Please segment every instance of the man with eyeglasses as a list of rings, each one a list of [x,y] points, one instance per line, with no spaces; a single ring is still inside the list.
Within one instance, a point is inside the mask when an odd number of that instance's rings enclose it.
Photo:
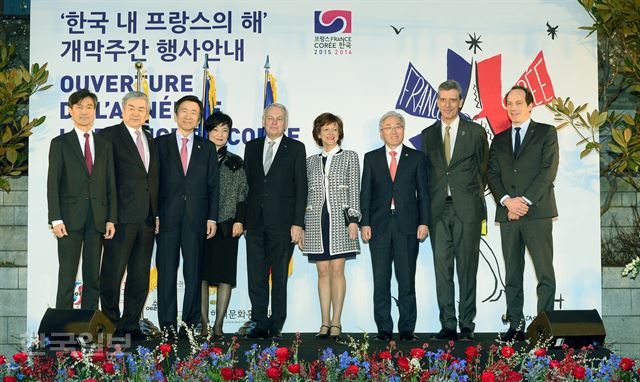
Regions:
[[[363,241],[369,242],[374,280],[374,317],[378,331],[376,338],[381,341],[388,341],[392,339],[393,325],[391,314],[391,302],[390,283],[393,263],[398,287],[398,300],[399,318],[398,323],[399,339],[405,341],[414,341],[418,339],[414,332],[416,321],[415,273],[419,242],[425,239],[428,234],[429,208],[428,180],[426,159],[423,153],[403,145],[405,125],[404,116],[394,111],[384,113],[379,122],[379,134],[385,145],[378,149],[368,152],[364,158],[361,192],[361,233]]]
[[[215,147],[209,140],[196,136],[194,132],[202,117],[203,107],[201,102],[196,96],[187,95],[177,101],[174,108],[174,118],[177,124],[177,131],[156,138],[159,159],[160,189],[156,226],[157,242],[156,264],[158,272],[158,318],[162,330],[174,334],[177,329],[177,273],[181,251],[185,289],[182,308],[182,321],[192,330],[200,321],[200,299],[201,287],[200,270],[205,237],[208,239],[215,236],[218,204],[218,161]],[[179,338],[188,337],[184,326],[179,329]]]
[[[474,337],[476,306],[476,277],[478,267],[482,222],[486,217],[484,194],[488,154],[488,145],[485,131],[480,125],[463,119],[458,115],[463,102],[461,86],[456,80],[447,80],[438,87],[438,107],[441,115],[441,119],[422,131],[422,151],[426,154],[430,179],[429,185],[431,204],[430,238],[433,252],[437,297],[441,330],[430,339],[445,341],[458,339],[457,327],[460,326],[460,341],[472,341]],[[454,275],[454,262],[457,275],[459,290],[458,318],[456,318]]]

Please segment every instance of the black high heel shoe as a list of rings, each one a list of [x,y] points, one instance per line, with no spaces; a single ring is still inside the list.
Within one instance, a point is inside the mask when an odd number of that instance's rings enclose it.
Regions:
[[[329,331],[329,338],[332,339],[338,340],[339,339],[342,332],[342,330],[341,325],[331,325]],[[338,333],[336,334],[332,334],[331,331],[333,328],[337,328],[338,329]]]
[[[329,332],[331,328],[331,326],[323,324],[322,324],[320,328],[320,330],[316,335],[315,337],[319,339],[325,339],[329,337]],[[322,333],[322,329],[324,328],[326,328],[328,329],[326,333]]]

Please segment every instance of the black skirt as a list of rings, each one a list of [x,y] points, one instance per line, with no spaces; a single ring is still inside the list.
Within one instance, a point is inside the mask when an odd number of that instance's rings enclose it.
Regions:
[[[237,258],[239,237],[232,237],[230,231],[226,236],[222,229],[218,229],[215,236],[211,239],[205,240],[202,273],[202,279],[212,285],[225,284],[230,284],[235,287],[236,283],[237,269]]]
[[[308,254],[308,262],[314,263],[320,261],[325,261],[343,258],[352,259],[356,257],[356,252],[352,252],[330,255],[330,247],[329,238],[330,234],[329,230],[330,220],[326,202],[324,202],[321,218],[321,222],[322,240],[324,251],[322,254]]]

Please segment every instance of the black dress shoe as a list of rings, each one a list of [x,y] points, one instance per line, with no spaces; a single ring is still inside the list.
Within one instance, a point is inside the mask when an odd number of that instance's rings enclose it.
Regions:
[[[457,333],[455,330],[444,327],[438,333],[434,334],[430,337],[432,340],[449,341],[453,341],[457,340]]]
[[[336,340],[339,340],[341,335],[342,331],[341,325],[331,325],[330,328],[329,334],[329,338]],[[337,330],[332,330],[335,328]]]
[[[147,336],[139,329],[134,329],[136,330],[128,331],[124,334],[127,335],[129,335],[132,341],[143,341],[147,340]]]
[[[251,339],[266,339],[270,336],[269,335],[268,331],[255,328],[254,328],[247,333],[245,337]]]
[[[469,342],[474,340],[474,333],[471,329],[467,328],[463,328],[459,336],[459,340],[462,341]]]
[[[412,332],[403,332],[405,333],[400,333],[399,338],[402,341],[410,342],[419,340],[419,337],[417,336]]]
[[[381,341],[388,341],[392,340],[392,337],[391,333],[387,332],[379,332],[375,337],[376,340]]]
[[[508,342],[515,341],[517,342],[526,340],[525,339],[525,335],[523,331],[512,328],[510,328],[504,333],[503,333],[499,336],[499,340],[503,342]]]

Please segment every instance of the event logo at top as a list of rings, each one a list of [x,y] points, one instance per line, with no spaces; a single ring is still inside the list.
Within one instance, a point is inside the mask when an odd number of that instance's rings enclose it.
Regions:
[[[327,10],[323,11],[314,11],[314,30],[315,34],[314,41],[314,55],[352,55],[351,45],[352,19],[352,12],[348,10]]]

